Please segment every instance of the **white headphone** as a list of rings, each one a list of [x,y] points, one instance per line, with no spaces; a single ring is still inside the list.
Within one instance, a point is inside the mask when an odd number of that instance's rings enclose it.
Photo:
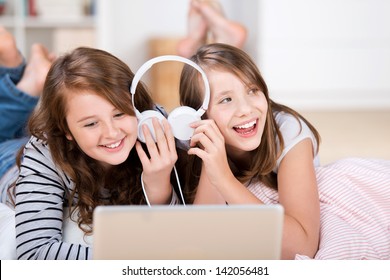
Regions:
[[[187,106],[181,106],[174,109],[168,116],[168,121],[171,126],[175,138],[182,140],[189,140],[193,134],[194,129],[189,126],[190,123],[200,120],[202,115],[204,114],[208,107],[210,96],[210,87],[205,73],[197,64],[190,60],[180,56],[172,55],[163,55],[151,59],[144,63],[136,73],[132,82],[130,92],[132,95],[132,101],[138,122],[138,138],[141,142],[145,142],[145,138],[142,129],[143,124],[147,125],[154,139],[155,139],[155,133],[153,127],[152,120],[153,116],[160,120],[166,118],[160,113],[153,110],[148,110],[141,113],[136,109],[134,102],[134,96],[137,85],[144,73],[156,63],[168,61],[176,61],[185,63],[197,69],[201,74],[203,79],[205,91],[203,105],[197,110]]]

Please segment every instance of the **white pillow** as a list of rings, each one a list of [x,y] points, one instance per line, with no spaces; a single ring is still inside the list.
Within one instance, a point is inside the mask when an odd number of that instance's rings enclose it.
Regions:
[[[79,228],[77,223],[70,219],[68,215],[67,215],[69,212],[68,208],[64,208],[63,230],[63,241],[69,243],[82,244],[80,245],[92,246],[92,242],[93,238],[91,235],[86,236],[83,231]],[[77,215],[78,211],[75,211],[72,216]]]
[[[3,203],[0,203],[0,260],[11,260],[16,259],[15,218],[15,211]],[[84,236],[84,232],[78,227],[77,223],[73,222],[69,217],[64,217],[63,232],[63,241],[66,242],[80,244],[90,246],[92,245],[92,236]],[[64,213],[68,213],[68,209],[64,209]]]
[[[16,259],[16,255],[15,224],[15,214],[13,210],[4,203],[0,203],[0,249],[1,247],[0,254],[0,260],[9,260]]]

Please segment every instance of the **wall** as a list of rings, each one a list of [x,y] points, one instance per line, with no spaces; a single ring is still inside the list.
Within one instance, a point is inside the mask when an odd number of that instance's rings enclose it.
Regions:
[[[97,0],[97,34],[98,46],[107,50],[117,55],[131,66],[138,68],[148,57],[148,50],[147,45],[150,39],[166,37],[169,38],[181,38],[186,34],[189,0]],[[257,6],[257,1],[249,0],[235,1],[237,0],[220,0],[226,14],[230,18],[242,22],[248,26],[254,26],[250,33],[248,40],[248,50],[255,56],[257,53],[255,46],[257,39],[256,35],[257,9],[252,9]]]
[[[271,91],[275,99],[296,107],[307,109],[389,109],[390,114],[390,16],[390,2],[386,0],[284,0],[260,0],[259,17],[260,34],[258,43],[259,49],[258,60]]]
[[[137,69],[148,57],[148,40],[153,37],[175,37],[185,33],[186,27],[186,14],[188,5],[188,1],[166,0],[162,1],[158,0],[113,0],[109,1],[105,0],[98,0],[98,6],[97,38],[99,46],[115,54],[128,63],[132,69]]]
[[[325,109],[381,109],[390,110],[390,27],[390,1],[384,0],[245,0],[221,0],[228,17],[243,22],[249,29],[248,43],[245,48],[256,60],[268,84],[272,98],[298,109]],[[165,37],[178,38],[184,36],[186,31],[186,19],[189,0],[98,0],[97,45],[117,55],[130,65],[131,69],[137,69],[148,57],[147,42],[153,37]]]

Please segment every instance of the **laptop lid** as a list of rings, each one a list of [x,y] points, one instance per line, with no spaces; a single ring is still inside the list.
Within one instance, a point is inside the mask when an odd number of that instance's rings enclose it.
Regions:
[[[191,205],[186,207],[182,206],[99,206],[94,210],[93,259],[113,259],[143,260],[150,259],[162,260],[183,259],[187,260],[204,259],[238,259],[242,260],[257,259],[280,259],[281,251],[283,220],[283,208],[279,205],[263,205],[217,206]]]

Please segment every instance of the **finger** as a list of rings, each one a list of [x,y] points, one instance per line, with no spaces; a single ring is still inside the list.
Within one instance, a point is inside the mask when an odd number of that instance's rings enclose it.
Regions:
[[[138,156],[144,169],[146,169],[146,167],[150,165],[150,161],[141,144],[138,140],[135,145]]]
[[[224,146],[224,139],[221,133],[215,123],[216,122],[204,122],[202,125],[198,126],[195,130],[194,135],[191,140],[192,144],[193,143],[200,140],[199,136],[196,135],[201,135],[203,134],[208,137],[211,141],[213,143],[216,145],[220,145],[223,144]]]
[[[156,144],[154,138],[153,138],[148,126],[145,123],[142,127],[145,139],[145,143],[149,153],[151,159],[155,158],[158,154],[159,155],[158,149]]]
[[[165,161],[169,159],[169,163],[173,163],[176,162],[177,158],[178,158],[176,150],[175,140],[173,134],[173,133],[167,120],[162,118],[161,123],[158,119],[153,119],[153,123],[156,133],[157,145],[159,156],[160,157],[159,162],[162,158]]]
[[[203,132],[211,140],[214,145],[223,145],[224,147],[224,138],[218,127],[214,124],[210,126],[212,127]]]
[[[165,135],[167,142],[169,151],[172,152],[174,151],[176,154],[176,148],[175,139],[173,133],[173,132],[169,123],[166,119],[163,119],[162,124],[164,128]]]
[[[196,128],[207,122],[207,120],[201,120],[197,121],[190,123],[190,127],[195,128]]]
[[[187,153],[189,154],[187,155],[195,155],[199,157],[204,163],[208,155],[207,152],[206,153],[203,149],[196,147],[192,147],[194,148],[190,148]]]
[[[203,132],[202,132],[194,135],[191,140],[190,145],[191,147],[195,147],[195,146],[207,152],[209,152],[215,149],[216,146],[213,141],[208,135]]]
[[[158,119],[157,118],[153,118],[152,121],[155,133],[156,138],[156,142],[158,147],[159,152],[161,155],[166,154],[168,149],[166,136],[162,125]],[[162,119],[162,121],[167,121],[164,119]]]
[[[214,120],[206,119],[208,120],[203,120],[191,123],[191,127],[194,128],[195,131],[202,131],[206,129],[208,129],[219,130],[219,129]]]

